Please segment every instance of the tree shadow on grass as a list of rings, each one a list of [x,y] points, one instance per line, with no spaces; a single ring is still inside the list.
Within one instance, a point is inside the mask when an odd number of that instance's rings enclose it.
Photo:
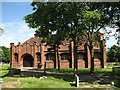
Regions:
[[[63,79],[64,81],[71,82],[75,81],[75,79],[74,74],[73,76],[74,70],[72,69],[61,69],[59,72],[58,70],[54,68],[50,69],[49,68],[45,70],[47,71],[45,74],[43,70],[39,70],[39,72],[33,72],[32,70],[28,71],[22,71],[22,73],[27,74],[24,76],[28,76],[33,77],[33,76],[37,78],[39,78],[43,76],[51,76],[57,79]],[[89,79],[84,80],[87,82],[90,82],[98,80],[100,80],[100,78],[107,79],[115,79],[115,76],[117,76],[120,74],[113,73],[112,70],[105,71],[104,69],[102,70],[103,69],[97,70],[91,75],[90,73],[90,69],[89,68],[85,69],[87,68],[83,69],[78,69],[78,75],[80,75],[80,79],[82,79],[81,75],[82,76],[87,76],[85,77]],[[90,76],[92,78],[89,78]],[[38,71],[37,69],[36,71]],[[114,78],[111,78],[112,77]]]
[[[119,88],[120,88],[120,79],[119,79],[115,81],[115,86]]]
[[[51,76],[57,79],[63,79],[64,81],[71,82],[74,80],[74,75],[61,74],[51,73],[37,72],[26,71],[22,71],[21,74],[22,77],[34,77],[39,78],[43,76]]]

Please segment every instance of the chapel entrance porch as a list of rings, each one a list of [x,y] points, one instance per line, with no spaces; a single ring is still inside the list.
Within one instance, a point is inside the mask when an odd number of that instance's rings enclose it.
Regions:
[[[27,54],[26,53],[23,57],[23,67],[33,67],[33,64],[34,60],[32,56],[33,55]]]

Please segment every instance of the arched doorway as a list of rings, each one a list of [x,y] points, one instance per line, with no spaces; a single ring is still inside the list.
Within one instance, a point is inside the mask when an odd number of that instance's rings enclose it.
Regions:
[[[33,59],[32,55],[29,54],[25,54],[23,57],[23,67],[33,67],[33,63],[34,59]]]

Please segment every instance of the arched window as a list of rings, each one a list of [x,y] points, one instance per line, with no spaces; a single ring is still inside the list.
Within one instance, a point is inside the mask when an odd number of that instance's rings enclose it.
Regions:
[[[18,63],[18,54],[16,53],[15,52],[14,57],[15,61],[13,62]]]
[[[69,60],[69,54],[67,53],[62,53],[61,56],[61,60]]]
[[[77,55],[77,59],[85,60],[84,59],[84,53],[78,53]]]
[[[37,53],[37,62],[40,63],[41,63],[41,54],[39,53]]]
[[[47,54],[46,55],[46,60],[55,60],[55,55],[51,53]]]

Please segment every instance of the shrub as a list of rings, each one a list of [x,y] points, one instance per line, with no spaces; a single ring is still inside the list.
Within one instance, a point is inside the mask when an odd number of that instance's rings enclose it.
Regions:
[[[14,74],[20,74],[20,69],[12,68],[9,69],[12,70],[13,70]]]

